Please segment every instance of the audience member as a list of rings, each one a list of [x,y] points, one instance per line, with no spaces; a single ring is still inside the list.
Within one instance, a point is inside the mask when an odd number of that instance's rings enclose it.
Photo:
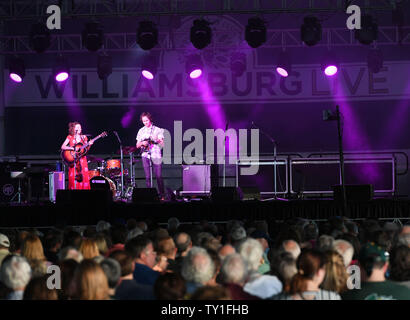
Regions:
[[[113,299],[115,295],[115,291],[119,282],[121,275],[121,267],[118,261],[114,259],[110,258],[105,258],[100,262],[100,266],[101,266],[107,278],[109,290],[109,295],[111,299]]]
[[[31,268],[26,258],[21,256],[13,255],[9,255],[4,259],[0,269],[0,279],[3,284],[12,291],[5,297],[5,300],[22,300],[24,291],[26,286],[29,282],[31,278]]]
[[[10,254],[9,247],[10,247],[10,243],[9,238],[5,235],[0,233],[0,266],[1,266],[3,259]]]
[[[154,291],[155,297],[159,300],[183,300],[186,294],[186,286],[185,281],[180,274],[176,273],[166,273],[159,276],[154,286]]]
[[[58,300],[58,296],[56,288],[47,288],[47,281],[50,275],[44,275],[39,277],[33,277],[29,282],[25,288],[23,295],[23,300]]]

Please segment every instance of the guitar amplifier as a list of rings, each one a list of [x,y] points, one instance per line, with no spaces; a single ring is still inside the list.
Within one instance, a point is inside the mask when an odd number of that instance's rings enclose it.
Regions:
[[[64,190],[65,188],[65,174],[62,170],[58,172],[49,172],[49,198],[51,202],[56,202],[56,196],[57,190]]]
[[[183,174],[182,172],[183,180],[183,190],[180,194],[195,195],[206,195],[210,193],[212,187],[218,186],[218,167],[215,165],[182,165]]]

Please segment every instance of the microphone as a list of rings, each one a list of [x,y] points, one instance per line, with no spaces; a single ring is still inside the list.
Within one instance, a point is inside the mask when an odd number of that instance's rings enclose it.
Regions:
[[[225,131],[229,130],[228,129],[229,121],[227,121],[226,124]]]

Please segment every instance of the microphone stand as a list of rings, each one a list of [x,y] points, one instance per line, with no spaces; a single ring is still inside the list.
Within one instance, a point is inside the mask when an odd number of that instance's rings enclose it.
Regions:
[[[118,133],[115,131],[113,131],[113,132],[117,138],[118,141],[120,146],[120,153],[121,171],[121,192],[120,197],[123,198],[124,192],[124,183],[123,160],[123,149],[121,139],[119,137]]]
[[[223,147],[224,153],[223,152],[224,157],[223,168],[223,187],[226,187],[226,131],[228,130],[228,126],[229,122],[228,121],[225,128],[224,137],[224,143]]]
[[[264,135],[270,140],[273,145],[274,163],[274,196],[273,198],[265,199],[265,201],[270,200],[286,200],[284,199],[279,199],[277,196],[277,145],[275,139],[272,138],[269,134],[265,132],[260,128],[253,122],[252,121],[253,126],[254,126]]]

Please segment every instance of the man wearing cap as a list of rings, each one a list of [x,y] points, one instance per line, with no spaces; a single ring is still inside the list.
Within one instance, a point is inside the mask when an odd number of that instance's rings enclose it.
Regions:
[[[386,279],[385,274],[388,268],[389,262],[389,254],[380,246],[372,242],[364,245],[360,251],[359,258],[360,267],[362,278],[361,289],[351,289],[341,295],[343,300],[410,300],[410,290],[404,286],[395,283]]]
[[[11,253],[9,251],[10,243],[8,237],[5,235],[0,233],[0,267],[2,263],[4,258]]]

